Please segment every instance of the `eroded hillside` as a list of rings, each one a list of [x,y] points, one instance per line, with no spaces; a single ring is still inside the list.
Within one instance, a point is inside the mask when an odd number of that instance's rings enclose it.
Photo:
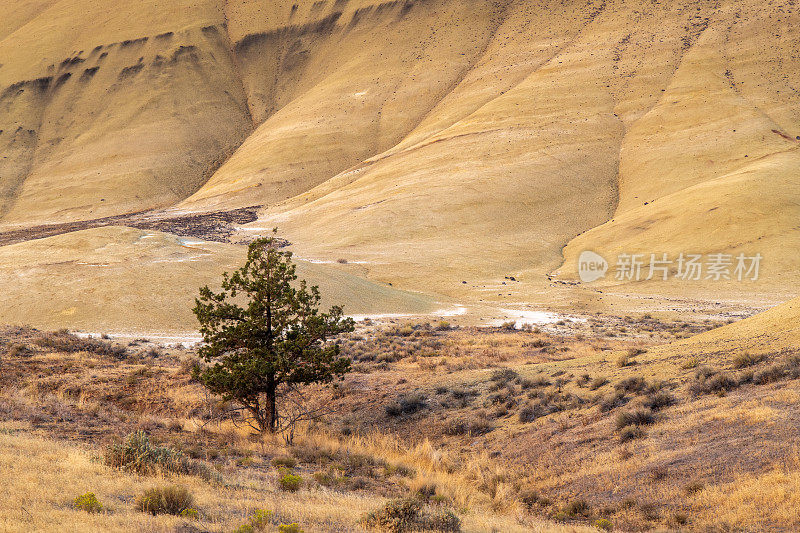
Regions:
[[[153,209],[207,212],[262,205],[261,217],[244,235],[277,225],[303,256],[331,262],[346,258],[355,274],[415,290],[476,301],[554,303],[567,297],[590,309],[602,308],[609,298],[573,287],[578,253],[591,248],[610,259],[621,253],[763,253],[765,275],[745,289],[736,284],[628,283],[614,289],[622,294],[669,295],[673,298],[738,299],[745,290],[754,295],[745,304],[756,307],[786,300],[797,293],[798,189],[800,22],[795,1],[692,1],[660,2],[514,0],[290,1],[243,0],[160,3],[146,0],[120,6],[106,0],[14,1],[0,28],[0,223],[7,229],[98,218]],[[558,284],[546,277],[557,270]]]

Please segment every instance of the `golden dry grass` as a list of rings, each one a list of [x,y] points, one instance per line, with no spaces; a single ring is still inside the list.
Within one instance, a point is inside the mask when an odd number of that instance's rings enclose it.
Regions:
[[[258,506],[282,512],[280,519],[302,519],[312,531],[357,528],[358,516],[386,500],[422,489],[460,512],[465,531],[518,530],[583,527],[602,517],[611,520],[618,530],[673,528],[697,530],[741,524],[752,530],[792,529],[800,525],[779,499],[782,490],[793,490],[797,454],[785,445],[799,428],[800,383],[791,367],[763,382],[753,378],[778,364],[794,364],[795,304],[670,344],[657,344],[672,335],[708,329],[709,324],[616,320],[575,326],[574,335],[492,329],[438,329],[421,323],[384,329],[364,329],[343,342],[344,351],[356,359],[356,369],[334,390],[313,395],[335,411],[324,419],[301,429],[291,447],[279,439],[255,440],[225,415],[227,407],[204,395],[185,373],[192,356],[187,350],[169,350],[154,356],[144,343],[128,347],[128,354],[119,360],[103,354],[54,352],[39,340],[50,334],[22,329],[6,331],[6,347],[27,344],[33,352],[18,349],[6,360],[0,387],[0,414],[25,430],[5,433],[8,461],[28,465],[27,483],[44,468],[38,458],[59,450],[90,470],[79,478],[94,479],[104,473],[114,480],[84,489],[71,484],[50,499],[40,493],[37,506],[69,514],[67,492],[93,490],[118,508],[107,522],[137,520],[130,498],[151,480],[116,472],[86,459],[134,429],[146,429],[157,440],[217,466],[227,484],[223,492],[193,477],[179,480],[192,486],[212,531],[225,529]],[[653,423],[644,422],[639,437],[625,442],[616,421],[620,414],[646,408],[661,393],[674,399],[653,409]],[[288,455],[296,457],[296,470],[308,483],[293,497],[274,489],[278,471],[271,460]],[[733,378],[726,393],[693,392],[701,369],[686,364],[690,359]],[[760,350],[737,341],[737,336],[767,322],[783,326],[760,338]],[[746,368],[735,368],[740,346],[765,357]],[[752,507],[742,502],[750,492],[762,503],[777,506],[775,512],[751,514]],[[20,450],[28,446],[37,450],[27,464]],[[411,397],[409,410],[389,408]],[[538,405],[535,416],[523,417],[524,410]],[[586,510],[575,514],[579,501],[586,501]],[[84,444],[67,444],[52,438],[76,440]],[[43,487],[55,482],[45,472]],[[129,481],[135,489],[121,489]],[[67,476],[60,470],[52,478]]]

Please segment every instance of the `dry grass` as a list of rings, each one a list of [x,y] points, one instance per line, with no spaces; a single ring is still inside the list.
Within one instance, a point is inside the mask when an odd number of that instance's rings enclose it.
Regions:
[[[685,360],[696,355],[684,349],[585,335],[571,337],[535,331],[447,329],[415,324],[388,331],[368,330],[345,342],[345,350],[361,350],[361,368],[332,391],[316,390],[315,398],[336,408],[333,414],[301,430],[291,447],[279,439],[255,439],[225,416],[228,407],[205,395],[188,377],[193,355],[181,350],[135,353],[121,360],[104,353],[48,351],[23,334],[8,334],[14,353],[6,358],[0,382],[0,416],[21,431],[4,431],[3,461],[27,472],[13,494],[35,518],[9,504],[4,520],[34,520],[57,513],[52,522],[78,520],[76,530],[140,528],[169,531],[185,518],[143,516],[135,510],[135,498],[152,486],[185,485],[195,497],[201,528],[225,532],[245,523],[255,509],[272,509],[274,524],[298,522],[309,531],[358,531],[360,517],[391,499],[413,496],[457,512],[465,531],[572,530],[608,519],[616,530],[639,530],[666,527],[701,530],[719,525],[706,498],[715,493],[714,505],[738,506],[736,490],[726,505],[724,488],[740,479],[760,486],[766,499],[778,465],[790,464],[785,445],[800,428],[800,383],[789,370],[760,385],[750,376],[779,363],[790,369],[793,354],[779,350],[738,370],[727,352],[703,357],[702,365],[730,375],[737,386],[725,392],[698,395],[691,392],[700,368],[686,368]],[[196,476],[162,475],[156,470],[141,478],[89,460],[102,454],[101,444],[119,443],[130,431],[146,429],[154,446],[165,446],[212,465],[222,479],[222,489]],[[791,514],[782,512],[750,519],[754,529],[800,527]],[[76,496],[93,491],[106,510],[98,516],[79,514],[70,506]],[[46,469],[43,461],[55,455],[59,464],[82,460],[80,473]],[[290,473],[303,479],[296,493],[280,490],[279,478]],[[388,345],[405,355],[380,363],[366,352],[383,353]],[[416,407],[396,412],[385,408],[411,399]],[[27,482],[40,494],[31,501],[21,494]],[[637,363],[621,367],[615,364],[620,355],[630,355]],[[418,355],[417,344],[435,353]],[[84,445],[64,443],[63,439],[83,441]],[[730,524],[739,519],[731,508]],[[429,368],[419,363],[440,360]],[[780,470],[789,478],[793,469]]]

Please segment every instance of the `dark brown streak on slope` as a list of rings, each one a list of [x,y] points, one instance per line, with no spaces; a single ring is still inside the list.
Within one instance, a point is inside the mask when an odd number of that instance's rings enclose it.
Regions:
[[[258,211],[262,206],[251,206],[233,210],[224,211],[178,214],[172,214],[162,211],[146,211],[106,217],[97,219],[56,224],[42,225],[0,232],[0,246],[4,246],[84,230],[110,226],[125,226],[140,229],[156,230],[181,236],[188,236],[216,242],[231,242],[229,238],[233,233],[233,224],[245,224],[256,220]]]
[[[230,37],[229,29],[228,6],[228,1],[224,0],[222,8],[224,19],[224,32],[223,36],[231,63],[236,73],[244,104],[249,118],[252,125],[252,132],[257,126],[252,110],[247,91],[245,86],[241,68],[235,49],[235,46]]]

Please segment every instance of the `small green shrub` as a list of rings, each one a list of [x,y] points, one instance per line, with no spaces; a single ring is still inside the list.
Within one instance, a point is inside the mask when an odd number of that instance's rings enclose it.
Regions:
[[[601,519],[603,518],[599,519],[594,522],[594,526],[599,529],[606,531],[611,531],[613,530],[613,526],[612,522],[607,519]]]
[[[154,515],[163,514],[179,515],[188,509],[192,508],[194,501],[192,494],[185,487],[173,486],[152,488],[145,491],[137,500],[137,510]]]
[[[73,505],[74,509],[82,510],[91,513],[98,513],[102,511],[103,507],[93,492],[88,492],[75,498]]]
[[[281,524],[278,529],[280,533],[303,533],[303,530],[298,523],[292,523],[290,524]]]
[[[289,492],[294,492],[298,491],[303,481],[301,476],[289,473],[285,473],[279,478],[278,482],[280,489]]]
[[[256,509],[253,514],[250,518],[250,525],[257,529],[264,529],[268,526],[273,515],[272,511],[264,509]]]
[[[195,509],[191,508],[187,508],[180,512],[180,516],[185,518],[194,519],[196,520],[199,519],[199,512]]]
[[[273,516],[273,511],[262,509],[256,509],[249,518],[247,523],[240,526],[233,533],[254,533],[257,531],[266,531],[270,524],[270,522]]]

